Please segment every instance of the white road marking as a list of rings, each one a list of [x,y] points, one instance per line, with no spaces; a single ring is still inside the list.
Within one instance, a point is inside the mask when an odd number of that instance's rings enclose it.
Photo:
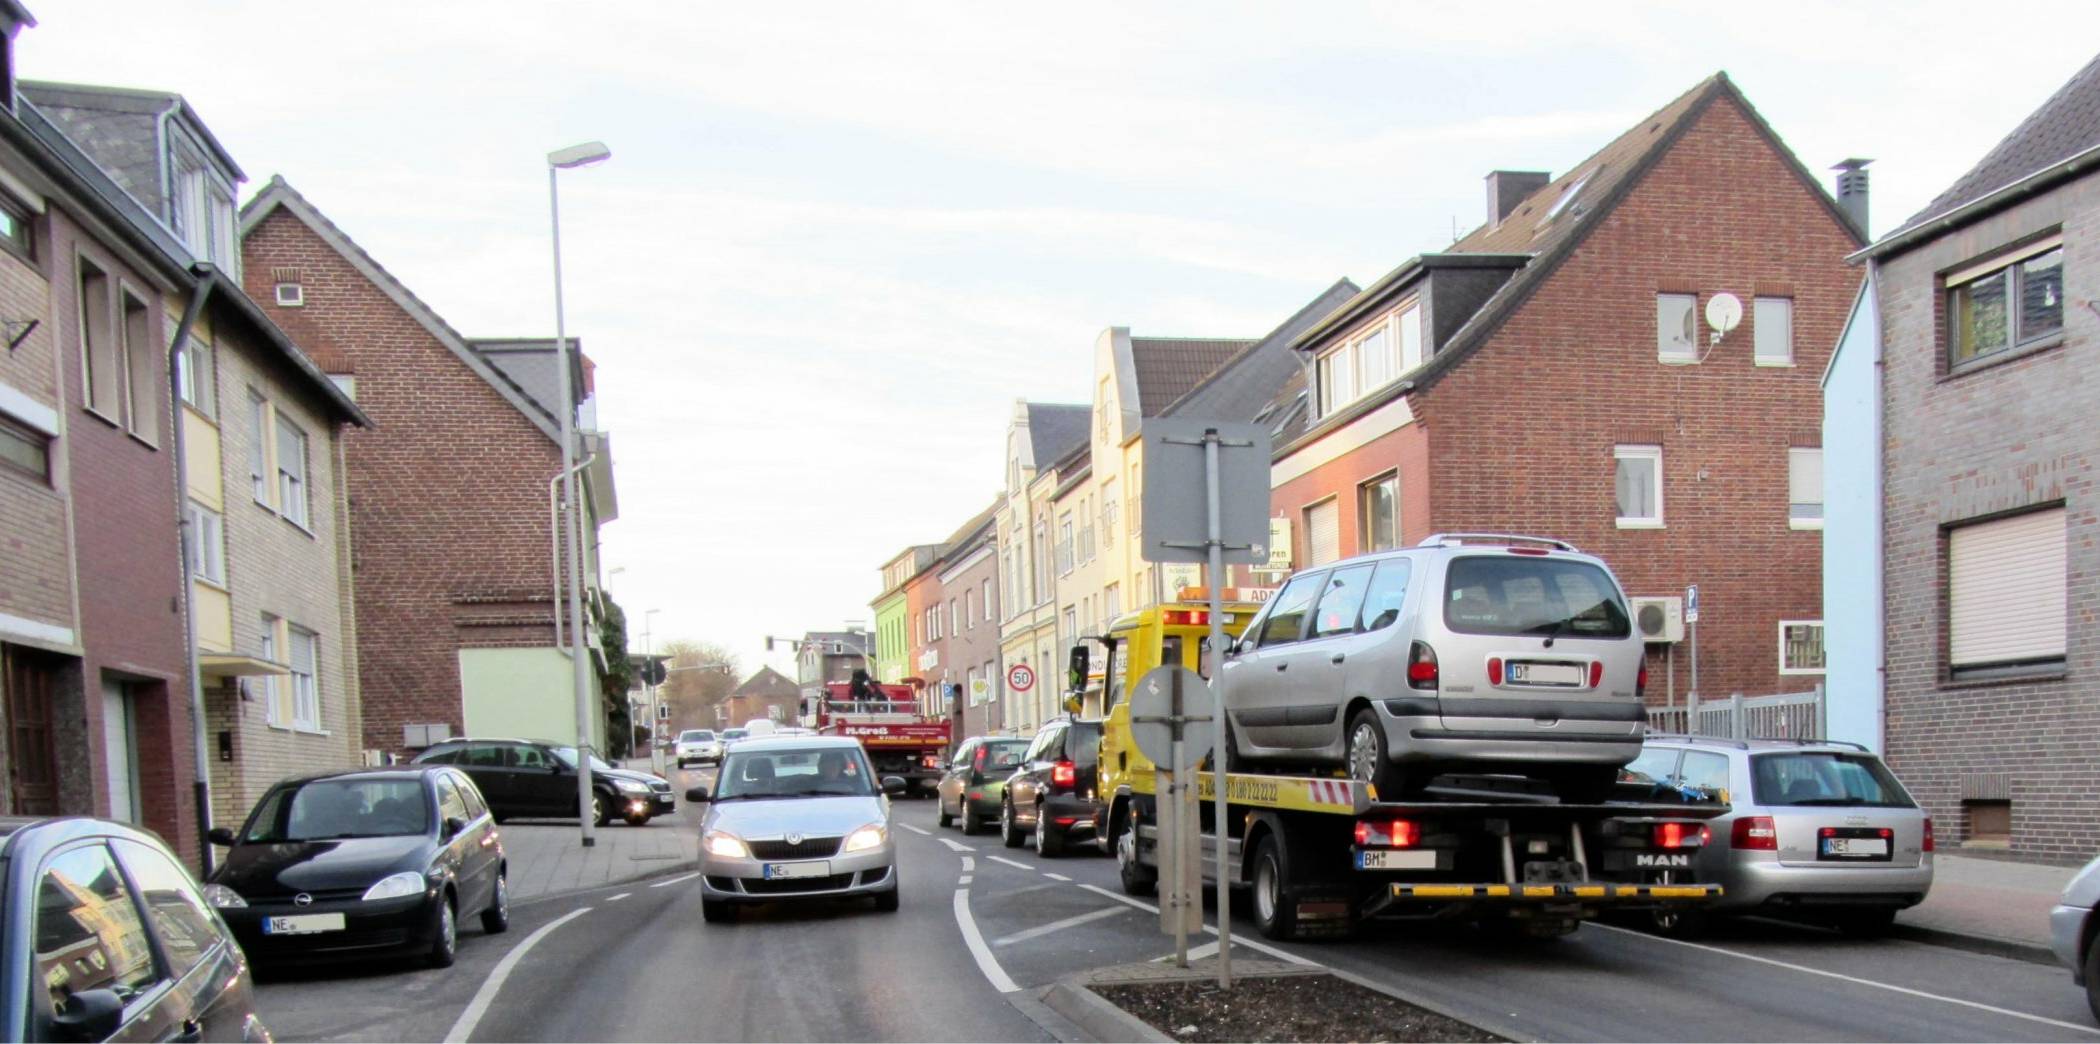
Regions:
[[[1191,960],[1195,960],[1216,955],[1218,944],[1215,940],[1188,948],[1187,957]],[[1152,959],[1154,963],[1171,963],[1174,959],[1173,953]]]
[[[648,887],[655,888],[660,888],[684,882],[701,876],[698,872],[694,872],[670,878],[660,882],[653,883]]]
[[[995,855],[986,857],[992,861],[1023,870],[1033,870],[1034,868],[1024,863]]]
[[[954,894],[954,912],[958,925],[967,947],[984,975],[993,987],[1002,993],[1016,993],[1020,988],[1005,972],[986,944],[969,909],[967,890],[959,889]]]
[[[1061,882],[1070,882],[1073,880],[1066,876],[1052,872],[1045,871],[1042,876]]]
[[[970,874],[966,873],[961,875],[958,880],[958,886],[966,886],[972,883],[974,877]]]
[[[931,831],[908,823],[899,823],[896,825],[924,836],[931,836]]]
[[[614,902],[622,900],[630,896],[632,893],[626,892],[606,897],[606,902]]]
[[[1244,937],[1234,939],[1235,945],[1243,946],[1288,962],[1310,967],[1327,967],[1318,962]],[[1081,888],[1146,911],[1157,913],[1158,907],[1091,884],[1079,884]],[[1216,927],[1205,923],[1203,930],[1211,934],[1217,934]]]
[[[976,850],[972,846],[966,845],[948,838],[940,838],[939,840],[953,851],[962,852],[973,852]]]
[[[975,871],[975,862],[973,856],[965,855],[961,857],[962,870],[966,873]]]
[[[446,1044],[458,1044],[468,1040],[505,982],[516,966],[535,945],[558,927],[590,911],[592,907],[581,907],[535,930],[505,955],[482,984],[444,1038]]]
[[[1592,924],[1596,928],[1727,956],[1928,1000],[1932,1000],[2035,1022],[2085,1034],[2100,1034],[2100,1028],[2063,1021],[1973,1001],[1946,996],[1741,952],[1710,945],[1653,935],[1608,925]]]
[[[992,946],[1003,947],[1111,916],[1119,916],[1126,912],[1125,908],[1119,906],[1106,908],[1066,918],[1004,936],[993,941]]]

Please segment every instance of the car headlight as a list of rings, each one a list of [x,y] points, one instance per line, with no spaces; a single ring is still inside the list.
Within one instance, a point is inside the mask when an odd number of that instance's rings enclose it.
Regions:
[[[423,874],[411,871],[392,874],[372,885],[362,896],[362,901],[374,901],[420,895],[425,892],[427,885]]]
[[[847,853],[877,848],[887,840],[887,829],[881,824],[870,824],[857,829],[848,836],[842,849]]]
[[[650,790],[647,784],[631,780],[621,779],[615,781],[615,786],[622,792],[634,794],[645,794]]]
[[[734,835],[717,831],[707,835],[703,842],[709,854],[726,858],[751,858],[751,853],[744,841]]]
[[[244,908],[248,905],[243,897],[232,889],[222,884],[210,883],[203,888],[204,897],[213,907],[221,909],[233,909]]]

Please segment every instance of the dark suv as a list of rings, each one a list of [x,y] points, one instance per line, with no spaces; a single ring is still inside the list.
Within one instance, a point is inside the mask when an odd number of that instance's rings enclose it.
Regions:
[[[1073,833],[1094,835],[1103,805],[1097,787],[1101,726],[1100,720],[1058,719],[1041,726],[1021,759],[1020,765],[1008,780],[1001,809],[1001,838],[1006,847],[1018,848],[1032,829],[1037,853],[1046,857],[1059,856]]]
[[[538,741],[507,739],[454,738],[432,746],[413,759],[415,764],[448,764],[463,770],[475,783],[486,798],[495,819],[542,817],[564,818],[578,815],[575,748]],[[652,817],[673,812],[677,804],[668,781],[651,774],[615,768],[593,756],[593,822],[602,826],[617,815],[633,826],[645,825]]]

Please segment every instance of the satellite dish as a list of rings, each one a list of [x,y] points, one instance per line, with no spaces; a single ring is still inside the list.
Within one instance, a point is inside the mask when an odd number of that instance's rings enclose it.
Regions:
[[[1736,296],[1723,292],[1710,297],[1705,310],[1705,317],[1710,328],[1718,335],[1725,335],[1740,323],[1743,313],[1742,304]]]

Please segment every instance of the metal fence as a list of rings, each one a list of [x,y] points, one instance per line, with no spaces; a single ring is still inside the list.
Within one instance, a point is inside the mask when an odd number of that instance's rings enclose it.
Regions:
[[[1737,693],[1721,699],[1703,700],[1690,696],[1685,706],[1647,709],[1650,731],[1740,739],[1761,738],[1826,739],[1825,687],[1819,682],[1812,691],[1749,697]]]

